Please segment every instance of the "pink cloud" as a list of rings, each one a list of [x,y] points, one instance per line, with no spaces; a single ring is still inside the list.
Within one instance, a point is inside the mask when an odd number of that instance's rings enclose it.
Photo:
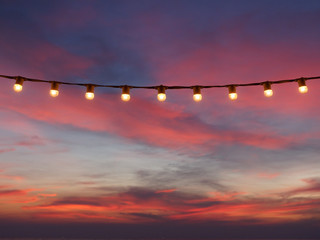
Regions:
[[[39,146],[43,146],[48,144],[48,140],[45,139],[38,136],[31,136],[29,137],[25,140],[17,141],[19,142],[14,143],[14,145],[19,146],[28,147]]]
[[[295,136],[281,136],[276,133],[268,132],[252,133],[235,130],[224,130],[216,128],[205,123],[195,116],[178,109],[174,109],[173,106],[168,106],[138,98],[133,99],[131,102],[127,103],[120,102],[118,95],[110,94],[97,94],[96,99],[91,102],[84,100],[82,96],[70,95],[66,91],[64,96],[59,96],[60,99],[54,100],[47,98],[37,101],[36,98],[25,98],[21,96],[24,100],[23,102],[14,99],[4,95],[0,95],[4,100],[3,107],[9,110],[17,112],[35,120],[42,121],[52,124],[63,124],[72,125],[79,128],[94,131],[112,133],[124,137],[156,146],[171,148],[178,148],[185,146],[192,148],[200,146],[210,149],[216,144],[220,143],[241,144],[269,149],[277,149],[285,147],[296,142]],[[43,144],[42,140],[36,139],[32,140],[38,144]],[[33,105],[36,100],[38,105]]]
[[[17,150],[14,148],[7,148],[5,149],[0,149],[0,155],[2,153],[11,152]]]
[[[2,169],[0,169],[0,179],[14,180],[19,181],[24,180],[24,177],[23,176],[19,176],[4,174],[4,170]]]
[[[316,178],[312,178],[308,179],[302,179],[303,182],[307,184],[307,186],[302,187],[291,190],[288,193],[291,195],[299,194],[310,193],[320,193],[320,179]]]
[[[32,136],[22,136],[18,139],[20,140],[8,140],[0,145],[0,147],[3,146],[8,147],[2,150],[0,148],[0,154],[3,153],[15,151],[19,148],[21,147],[25,147],[31,149],[35,148],[33,147],[45,146],[54,141],[35,135],[30,135]],[[28,126],[30,125],[26,125],[24,126]]]
[[[24,179],[24,177],[20,176],[5,175],[0,175],[0,179],[4,179],[13,180],[20,181]]]
[[[279,173],[273,173],[261,172],[256,175],[260,178],[270,179],[273,179],[279,176]]]

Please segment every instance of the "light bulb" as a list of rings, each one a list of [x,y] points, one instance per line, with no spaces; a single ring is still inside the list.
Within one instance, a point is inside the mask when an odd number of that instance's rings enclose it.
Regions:
[[[308,91],[308,87],[307,87],[304,79],[302,78],[298,80],[299,90],[300,93],[307,93]]]
[[[14,88],[13,86],[15,92],[21,92],[23,88],[22,85],[18,84],[14,84]]]
[[[202,95],[200,94],[194,94],[193,96],[193,100],[197,102],[200,102],[202,99]]]
[[[125,101],[129,101],[130,99],[130,95],[128,94],[122,94],[121,97],[122,100]]]
[[[57,97],[59,94],[58,87],[59,87],[58,83],[54,82],[53,81],[51,87],[50,91],[50,95],[53,97]]]
[[[158,92],[157,99],[162,102],[166,100],[166,95],[165,93],[166,87],[162,85],[161,84],[158,88]]]
[[[229,89],[229,96],[230,100],[236,100],[237,98],[236,87],[232,85],[228,87]]]
[[[87,91],[85,95],[86,99],[91,100],[95,99],[94,98],[94,86],[92,85],[87,85]]]
[[[94,93],[90,92],[86,92],[86,96],[85,94],[86,99],[91,100],[95,99],[94,98]]]
[[[299,92],[302,93],[307,93],[308,91],[308,87],[306,86],[300,86],[299,88]]]
[[[161,100],[161,102],[166,100],[166,94],[162,93],[158,93],[157,98],[160,102]]]
[[[264,95],[267,97],[271,97],[273,95],[273,91],[272,91],[270,82],[266,82],[263,84],[264,88]]]
[[[230,100],[236,100],[237,98],[237,93],[229,93],[229,96]]]
[[[201,90],[200,86],[197,86],[193,87],[193,100],[197,102],[200,102],[202,99]]]
[[[126,85],[122,87],[122,91],[121,98],[123,101],[129,101],[130,99],[130,87]]]
[[[59,95],[59,91],[57,90],[50,90],[50,95],[53,97],[57,97]]]
[[[273,94],[273,90],[271,89],[266,90],[264,91],[264,95],[267,97],[271,97]]]
[[[23,88],[23,85],[22,87],[24,80],[24,79],[20,77],[17,77],[16,82],[13,87],[14,91],[17,92],[21,92]]]

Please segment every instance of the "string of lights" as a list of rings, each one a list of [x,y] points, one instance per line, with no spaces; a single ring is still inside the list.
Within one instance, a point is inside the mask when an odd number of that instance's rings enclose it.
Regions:
[[[165,85],[149,86],[118,85],[105,85],[89,83],[76,83],[57,81],[53,81],[37,79],[30,78],[19,76],[14,76],[0,75],[0,77],[15,80],[13,88],[15,92],[21,92],[23,88],[23,83],[27,81],[32,82],[43,83],[47,83],[51,84],[51,88],[49,94],[53,97],[57,97],[59,94],[59,85],[68,85],[81,86],[86,87],[86,91],[85,95],[86,99],[90,100],[94,100],[94,92],[95,88],[117,88],[122,89],[121,99],[124,101],[130,101],[130,89],[153,89],[158,91],[157,97],[159,101],[166,101],[166,90],[171,89],[193,89],[193,97],[194,101],[198,102],[202,100],[201,89],[216,88],[227,88],[229,97],[232,101],[237,99],[237,87],[258,86],[263,86],[265,96],[270,98],[273,94],[272,85],[296,82],[298,83],[298,88],[300,93],[308,93],[308,88],[306,84],[308,80],[320,79],[320,76],[314,77],[302,77],[294,79],[279,80],[275,81],[270,81],[247,83],[234,84],[216,85],[203,85],[181,86],[169,86]]]

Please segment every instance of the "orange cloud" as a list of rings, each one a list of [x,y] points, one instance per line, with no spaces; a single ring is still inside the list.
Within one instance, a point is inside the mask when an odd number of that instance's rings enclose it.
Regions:
[[[42,190],[42,189],[31,188],[21,189],[13,188],[10,186],[0,186],[0,202],[5,205],[16,205],[37,202],[39,199],[36,194],[31,193],[36,192]]]
[[[259,198],[250,197],[246,194],[239,192],[215,192],[210,194],[214,197],[207,197],[174,191],[169,194],[160,194],[150,189],[133,188],[127,191],[107,196],[83,197],[65,197],[52,200],[48,199],[36,202],[36,204],[32,205],[23,206],[24,213],[46,220],[46,217],[52,219],[56,218],[66,220],[70,219],[80,221],[97,221],[105,219],[110,221],[127,223],[132,222],[145,222],[170,220],[201,221],[208,220],[229,221],[254,219],[264,222],[279,222],[299,220],[319,217],[312,209],[320,206],[320,199],[307,199],[295,198],[283,200],[275,195],[269,197]],[[82,216],[81,220],[78,216]]]
[[[13,180],[20,181],[24,179],[24,177],[20,176],[5,175],[2,175],[1,173],[0,178],[0,179],[4,179]]]
[[[229,201],[234,199],[238,197],[239,196],[246,194],[246,192],[223,192],[225,193],[219,192],[211,192],[208,194],[214,196],[211,198],[217,201]]]
[[[174,192],[178,189],[173,188],[175,189],[169,189],[159,190],[155,192],[157,193],[169,193]]]
[[[38,196],[45,197],[54,197],[58,195],[54,193],[55,194],[51,194],[39,193]]]
[[[10,196],[8,197],[13,196],[18,196],[25,195],[30,191],[25,190],[9,189],[7,190],[1,190],[0,192],[0,196],[2,197],[6,196],[4,197]]]

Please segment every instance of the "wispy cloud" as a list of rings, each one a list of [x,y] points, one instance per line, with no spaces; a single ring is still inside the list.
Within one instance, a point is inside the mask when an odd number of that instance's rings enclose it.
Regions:
[[[89,197],[66,197],[54,200],[49,203],[30,206],[26,206],[22,209],[35,216],[49,216],[56,218],[79,220],[80,214],[87,220],[94,218],[95,220],[112,218],[116,221],[121,222],[135,222],[133,221],[145,222],[149,221],[182,220],[189,222],[196,222],[210,220],[222,220],[227,221],[254,220],[272,223],[317,218],[317,213],[313,213],[312,209],[319,206],[320,202],[319,198],[311,199],[292,198],[288,199],[275,198],[275,196],[267,198],[251,197],[244,193],[220,192],[212,193],[208,196],[186,193],[178,191],[173,191],[168,194],[159,194],[159,192],[145,188],[130,188],[127,191],[112,195]],[[66,214],[65,218],[62,213]]]

